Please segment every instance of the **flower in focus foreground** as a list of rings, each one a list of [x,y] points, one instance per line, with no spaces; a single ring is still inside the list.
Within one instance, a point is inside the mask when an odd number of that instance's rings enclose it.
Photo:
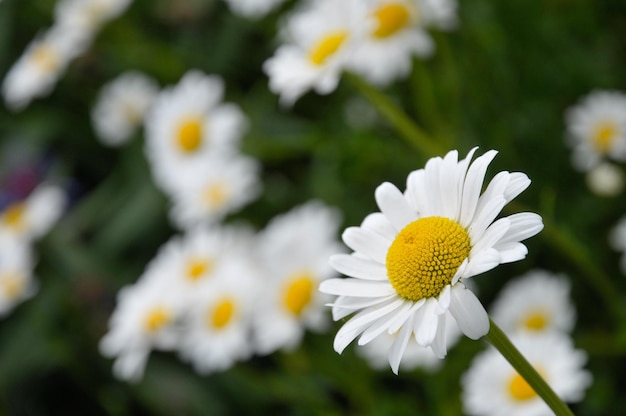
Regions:
[[[476,356],[470,368],[462,377],[464,414],[475,415],[543,416],[553,414],[546,404],[496,349],[491,348]],[[582,400],[585,390],[591,383],[592,379],[590,374],[582,368],[587,360],[586,354],[582,351],[574,349],[570,337],[554,332],[539,336],[528,333],[519,333],[511,339],[538,372],[554,390],[557,395],[566,402],[576,402]]]
[[[503,171],[496,175],[481,195],[481,191],[487,167],[498,152],[491,150],[470,163],[476,147],[460,162],[457,151],[451,151],[444,157],[431,158],[424,168],[412,172],[407,179],[407,190],[403,193],[390,183],[384,183],[376,189],[375,196],[380,212],[369,214],[359,227],[349,227],[343,234],[343,240],[355,253],[333,255],[329,261],[336,270],[351,277],[346,279],[333,279],[321,282],[321,292],[339,296],[333,304],[333,319],[338,320],[357,312],[337,333],[334,343],[335,350],[340,353],[357,337],[359,345],[366,344],[384,332],[399,333],[389,351],[389,360],[392,370],[396,373],[410,337],[413,333],[417,344],[431,347],[437,357],[443,358],[447,352],[445,334],[447,311],[451,314],[464,334],[473,339],[483,337],[490,329],[487,312],[472,291],[466,288],[464,281],[501,264],[524,259],[528,250],[520,241],[537,234],[543,227],[541,217],[533,213],[518,213],[494,221],[504,206],[528,187],[531,181],[524,173]]]

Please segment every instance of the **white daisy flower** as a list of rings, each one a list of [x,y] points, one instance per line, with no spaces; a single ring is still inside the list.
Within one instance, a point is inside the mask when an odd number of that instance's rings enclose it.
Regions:
[[[384,332],[393,333],[400,331],[388,354],[392,370],[396,372],[409,339],[413,334],[418,344],[430,347],[440,359],[446,355],[445,327],[449,310],[464,334],[473,339],[483,337],[489,330],[488,315],[478,299],[464,284],[465,280],[494,268],[500,264],[521,260],[527,255],[527,249],[520,241],[537,234],[543,227],[541,217],[533,213],[520,213],[495,220],[504,206],[529,186],[530,181],[524,173],[503,171],[497,174],[481,195],[486,169],[497,153],[490,150],[470,164],[475,148],[464,159],[459,161],[457,151],[451,151],[444,158],[438,157],[429,160],[425,167],[408,175],[406,192],[402,193],[392,184],[384,183],[377,188],[375,195],[380,212],[368,215],[359,227],[349,227],[343,234],[343,241],[356,252],[331,256],[331,266],[352,278],[325,280],[320,287],[321,291],[338,297],[333,306],[333,319],[338,320],[357,312],[336,334],[334,349],[341,354],[347,345],[360,335],[359,345],[366,344]]]
[[[232,12],[240,16],[250,19],[258,19],[263,17],[283,3],[285,0],[225,0]]]
[[[463,390],[462,396],[464,413],[469,415],[546,416],[554,414],[547,405],[497,350],[490,348],[475,357],[470,369],[461,378]],[[557,333],[547,333],[540,336],[527,333],[521,333],[511,338],[513,342],[560,398],[566,402],[576,402],[582,400],[585,389],[592,383],[592,376],[582,368],[588,359],[583,351],[574,349],[571,341],[567,336]]]
[[[133,0],[59,0],[55,6],[55,16],[56,24],[75,31],[81,32],[90,37],[100,30],[102,25],[122,14]]]
[[[104,86],[99,93],[98,99],[92,111],[92,120],[97,136],[103,144],[110,146],[119,146],[127,142],[135,131],[143,122],[144,117],[155,99],[158,92],[158,86],[154,80],[142,73],[135,71],[129,71],[122,74]]]
[[[82,34],[59,26],[55,26],[35,38],[29,45],[24,53],[9,70],[2,84],[2,93],[7,106],[13,110],[20,110],[27,106],[33,98],[45,96],[51,92],[58,79],[65,70],[69,62],[75,57],[84,51],[86,44],[86,40]]]
[[[150,278],[145,275],[165,272],[154,268],[148,268],[138,284],[122,288],[118,294],[117,305],[109,321],[109,330],[101,340],[99,345],[101,353],[108,357],[115,357],[113,371],[116,376],[122,380],[137,381],[142,378],[147,360],[152,349],[165,350],[172,350],[177,347],[180,337],[180,331],[179,322],[186,306],[184,297],[178,296],[177,290],[172,290],[171,285],[166,284],[167,278]]]
[[[492,318],[505,333],[512,334],[521,331],[540,333],[555,331],[565,333],[571,332],[574,327],[576,319],[576,311],[570,299],[570,282],[564,275],[558,275],[542,270],[533,270],[507,283],[492,306],[491,313]]]
[[[207,158],[210,154],[218,152],[231,152],[236,149],[246,124],[244,115],[236,105],[221,103],[224,90],[223,80],[216,76],[208,76],[197,70],[193,70],[186,73],[177,85],[166,89],[160,93],[153,107],[146,117],[146,150],[157,184],[168,193],[178,188],[181,184],[193,179],[200,166],[207,164]]]
[[[429,22],[429,3],[432,7],[438,3],[410,0],[368,0],[365,20],[370,22],[370,29],[367,34],[360,39],[350,59],[348,68],[362,75],[371,82],[377,85],[384,86],[397,79],[408,75],[412,66],[412,59],[414,55],[425,57],[431,55],[434,49],[433,42],[425,27]]]
[[[4,233],[0,233],[0,317],[4,316],[10,312],[15,306],[34,295],[37,290],[37,284],[33,276],[34,262],[33,257],[29,243],[20,240],[9,234]]]
[[[203,374],[226,370],[239,361],[247,359],[252,355],[253,347],[250,334],[252,313],[256,312],[255,301],[258,294],[259,281],[255,269],[244,257],[230,259],[225,267],[220,270],[219,275],[208,284],[200,287],[189,306],[185,329],[185,336],[181,341],[180,352],[183,359],[190,361],[198,373]]]
[[[256,160],[236,154],[208,157],[205,165],[199,167],[194,175],[172,192],[172,206],[170,210],[170,217],[173,223],[180,229],[190,229],[200,224],[211,224],[220,221],[228,214],[238,210],[252,201],[260,195],[262,185],[259,179],[260,166]]]
[[[328,257],[341,248],[336,239],[339,222],[338,213],[315,200],[274,218],[259,236],[257,251],[264,280],[263,284],[264,292],[259,298],[259,313],[255,314],[254,331],[257,343],[257,351],[262,354],[267,354],[280,349],[291,350],[300,343],[306,329],[319,331],[325,328],[328,322],[323,306],[328,299],[317,291],[318,282],[337,275],[328,264]]]
[[[622,273],[626,274],[626,216],[622,217],[611,231],[609,235],[609,242],[612,247],[616,250],[621,252],[622,256],[620,260],[620,266]]]
[[[361,36],[361,32],[367,29],[363,22],[360,1],[352,1],[319,0],[309,2],[302,8],[289,17],[283,30],[287,42],[279,47],[273,56],[264,63],[263,68],[269,78],[269,86],[272,92],[280,95],[280,100],[283,105],[291,105],[308,90],[313,89],[320,94],[328,94],[337,88],[341,72],[350,56],[353,42]]]
[[[27,241],[31,241],[41,238],[54,225],[61,215],[66,203],[66,196],[62,189],[53,185],[43,184],[35,188],[32,192],[25,200],[14,203],[10,205],[0,212],[0,233],[9,233]]]
[[[594,91],[585,97],[575,106],[566,111],[566,120],[568,136],[568,143],[573,149],[572,161],[575,167],[583,171],[589,171],[603,160],[607,158],[619,161],[626,161],[626,95],[616,91]]]
[[[586,178],[586,182],[590,190],[597,195],[605,197],[613,197],[622,193],[624,189],[624,174],[621,168],[612,163],[602,162],[587,172]]]
[[[418,344],[413,337],[408,342],[399,367],[403,370],[410,371],[418,368],[422,368],[429,371],[435,371],[439,369],[443,361],[436,356],[431,349]],[[389,367],[388,352],[392,346],[398,334],[390,334],[385,332],[367,344],[360,346],[356,349],[357,354],[367,360],[371,367],[377,370],[382,370]],[[461,332],[453,319],[449,317],[446,322],[449,324],[446,327],[446,340],[449,346],[454,346],[460,337]]]
[[[236,261],[242,257],[244,253],[250,253],[253,238],[250,232],[245,228],[207,227],[196,227],[182,236],[173,237],[159,249],[158,253],[148,267],[154,270],[161,270],[161,273],[147,273],[143,279],[165,279],[167,282],[155,283],[168,286],[172,291],[176,291],[180,297],[187,299],[193,298],[199,289],[224,272],[220,271],[230,262]]]

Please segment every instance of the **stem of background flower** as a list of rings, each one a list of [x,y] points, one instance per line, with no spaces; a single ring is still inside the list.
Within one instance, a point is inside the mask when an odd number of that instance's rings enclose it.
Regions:
[[[552,389],[512,343],[506,335],[490,318],[490,329],[486,336],[487,341],[491,343],[526,381],[554,412],[557,416],[566,415],[573,416],[573,414],[566,404],[560,399]]]
[[[344,74],[356,88],[370,101],[383,117],[384,117],[392,124],[405,140],[427,158],[445,153],[446,149],[439,143],[425,132],[412,120],[394,103],[384,94],[357,75],[350,73]]]

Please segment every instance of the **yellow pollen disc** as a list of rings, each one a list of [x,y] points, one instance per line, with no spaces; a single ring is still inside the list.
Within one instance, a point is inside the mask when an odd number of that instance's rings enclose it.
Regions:
[[[292,277],[289,282],[284,293],[283,299],[284,305],[289,312],[296,316],[300,316],[304,309],[307,307],[311,300],[314,286],[314,282],[311,276],[307,273],[301,273]]]
[[[452,280],[459,267],[468,256],[471,249],[470,239],[465,229],[456,222],[447,218],[434,216],[419,219],[409,224],[398,234],[388,250],[386,258],[386,265],[389,281],[399,295],[405,299],[416,301],[424,298],[437,296]]]
[[[534,398],[538,395],[533,389],[527,382],[519,373],[515,372],[514,376],[509,379],[508,389],[509,393],[512,398],[518,401],[526,401]],[[546,380],[546,375],[544,370],[540,367],[536,367],[537,372]]]
[[[378,38],[385,38],[391,36],[408,25],[410,20],[410,13],[406,6],[398,3],[390,3],[379,8],[373,13],[377,21],[378,25],[376,29],[373,33],[374,36]]]
[[[22,202],[18,202],[11,205],[6,208],[2,213],[1,217],[2,221],[5,225],[10,227],[14,229],[18,229],[22,228],[24,221],[24,215],[26,208],[26,204]]]
[[[228,325],[232,318],[234,314],[235,310],[235,306],[234,302],[230,299],[224,299],[213,309],[208,312],[207,317],[207,321],[210,327],[221,329]]]
[[[186,276],[189,280],[193,281],[197,281],[211,271],[213,265],[211,261],[207,259],[195,259],[189,261],[187,265]]]
[[[6,298],[11,299],[15,299],[23,292],[24,286],[24,281],[16,275],[12,274],[8,274],[0,277],[0,289],[4,294]]]
[[[178,146],[186,153],[191,153],[197,150],[201,146],[203,137],[202,126],[202,120],[199,118],[186,118],[180,125],[178,130],[177,141]]]
[[[535,331],[540,331],[546,328],[549,320],[547,315],[541,311],[537,311],[530,314],[524,319],[523,326],[524,328]]]
[[[603,154],[607,154],[610,150],[618,134],[618,127],[615,123],[611,122],[602,122],[596,126],[593,132],[592,138],[592,142],[593,146],[599,153]]]
[[[157,332],[165,326],[170,323],[171,319],[170,315],[166,309],[162,307],[157,306],[150,310],[150,311],[146,316],[144,320],[144,328],[147,332],[152,333]]]
[[[348,32],[344,31],[336,31],[328,34],[315,44],[313,48],[309,52],[309,60],[315,65],[323,65],[327,59],[338,51],[348,36]]]
[[[59,64],[59,60],[56,53],[53,48],[44,44],[40,44],[39,46],[36,46],[32,52],[31,58],[34,65],[38,67],[42,72],[47,73],[54,72],[58,68]]]
[[[210,184],[205,190],[204,194],[205,200],[210,208],[216,209],[224,205],[228,198],[228,187],[222,182],[215,182],[217,183]]]

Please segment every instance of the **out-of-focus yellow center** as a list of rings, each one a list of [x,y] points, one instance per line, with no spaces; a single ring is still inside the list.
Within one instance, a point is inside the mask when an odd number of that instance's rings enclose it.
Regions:
[[[160,331],[164,327],[170,323],[172,318],[168,310],[161,306],[156,306],[151,309],[145,317],[144,322],[144,328],[146,332],[153,333]]]
[[[228,188],[225,183],[220,181],[210,184],[205,190],[204,194],[204,198],[206,202],[210,208],[215,209],[222,207],[228,198]]]
[[[284,292],[283,301],[286,308],[289,312],[296,316],[300,316],[303,311],[309,304],[312,298],[314,286],[314,281],[311,275],[307,273],[298,273],[289,280]]]
[[[603,154],[607,154],[611,149],[619,132],[619,129],[616,123],[608,121],[604,121],[606,122],[599,123],[595,128],[592,134],[592,144],[594,148],[598,153]]]
[[[183,120],[179,125],[177,137],[177,144],[182,151],[186,153],[192,153],[197,150],[202,145],[203,131],[202,120],[197,117],[190,117]]]
[[[540,311],[535,311],[524,318],[523,327],[526,329],[536,331],[540,331],[546,328],[549,322],[549,318],[544,312]]]
[[[24,284],[24,280],[20,279],[18,275],[12,273],[0,276],[0,289],[4,294],[7,299],[16,299],[23,291],[25,286]]]
[[[192,281],[197,281],[201,278],[212,271],[213,265],[212,261],[208,259],[192,259],[188,261],[186,273],[186,278]]]
[[[400,296],[406,299],[415,301],[428,297],[435,297],[450,283],[459,267],[468,256],[471,249],[470,239],[467,231],[456,222],[447,218],[434,216],[419,219],[409,224],[402,230],[398,234],[388,250],[386,258],[386,265],[389,281]]]
[[[11,205],[4,209],[1,215],[1,220],[4,225],[14,229],[21,229],[24,224],[24,216],[26,209],[26,204],[23,202],[18,202]]]
[[[233,300],[228,298],[222,300],[218,303],[216,307],[209,311],[207,318],[207,320],[210,326],[217,329],[221,329],[227,326],[233,317],[235,312],[235,304]]]
[[[311,49],[309,52],[309,60],[315,65],[319,66],[324,64],[329,57],[336,53],[348,37],[348,31],[334,31],[321,38]]]
[[[527,382],[519,373],[515,372],[513,376],[510,378],[508,386],[508,392],[512,398],[518,401],[526,401],[537,397],[537,393],[533,389]],[[535,367],[538,373],[546,380],[546,374],[542,367]]]
[[[378,24],[373,34],[376,38],[388,38],[408,25],[410,21],[410,13],[406,6],[400,3],[390,3],[382,6],[375,11],[374,15]]]
[[[46,73],[50,73],[56,71],[60,63],[59,58],[57,54],[54,49],[50,46],[42,43],[34,48],[32,52],[31,59],[35,66],[39,68],[42,72]]]

